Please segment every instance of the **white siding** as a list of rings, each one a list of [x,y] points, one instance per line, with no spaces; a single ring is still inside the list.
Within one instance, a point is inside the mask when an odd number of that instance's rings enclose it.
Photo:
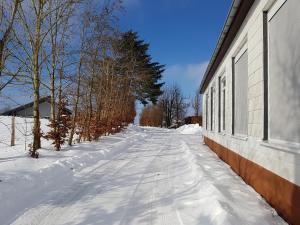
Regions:
[[[44,103],[40,103],[39,107],[40,113],[40,117],[43,118],[50,118],[50,103],[46,102],[42,102]],[[33,107],[29,107],[25,109],[18,112],[17,115],[17,116],[26,117],[32,117],[33,115]],[[56,106],[56,110],[57,112],[57,108]]]
[[[256,0],[239,31],[218,68],[214,76],[206,89],[205,94],[209,93],[211,87],[213,83],[217,82],[219,74],[225,70],[226,82],[226,130],[220,134],[220,133],[204,129],[203,134],[209,138],[226,147],[236,152],[242,156],[254,162],[296,184],[300,186],[300,148],[291,148],[288,146],[279,146],[266,142],[262,141],[263,137],[263,126],[264,122],[263,118],[264,102],[264,88],[263,39],[263,12],[270,9],[271,5],[277,0]],[[232,61],[232,57],[236,57],[246,39],[247,43],[248,55],[248,83],[246,93],[248,92],[247,96],[248,102],[248,138],[241,138],[232,136]],[[286,0],[293,1],[299,9],[300,0]],[[296,68],[297,78],[299,78],[300,71]],[[216,117],[219,109],[214,109]],[[286,123],[292,123],[294,119],[290,121],[286,121]],[[298,54],[299,50],[297,46],[297,50],[293,48]],[[293,85],[295,85],[300,88],[299,83]],[[300,13],[293,13],[298,16]],[[283,66],[289,66],[284,63]]]

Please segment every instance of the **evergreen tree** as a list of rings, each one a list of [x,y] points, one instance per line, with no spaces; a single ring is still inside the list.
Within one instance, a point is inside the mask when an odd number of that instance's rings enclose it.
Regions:
[[[116,40],[114,45],[114,49],[118,54],[119,69],[121,74],[125,74],[128,80],[129,87],[132,91],[135,98],[145,105],[151,102],[155,104],[158,98],[162,93],[161,88],[164,83],[160,82],[162,75],[164,71],[164,66],[157,62],[152,62],[152,59],[148,53],[149,45],[142,40],[140,40],[136,32],[129,31],[122,34],[120,39]]]
[[[61,147],[66,141],[68,132],[71,127],[71,120],[67,107],[67,102],[65,98],[62,98],[58,105],[58,112],[57,116],[53,119],[50,120],[50,124],[48,125],[51,129],[51,131],[49,131],[45,137],[48,140],[53,140],[52,144],[53,144],[56,150],[56,151],[60,151]]]

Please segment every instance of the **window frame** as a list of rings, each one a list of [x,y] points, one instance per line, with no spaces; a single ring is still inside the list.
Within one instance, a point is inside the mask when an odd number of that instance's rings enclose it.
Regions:
[[[287,1],[288,0],[275,0],[275,2],[273,2],[273,5],[272,3],[268,10],[263,11],[268,13],[268,22],[275,16],[280,9]]]
[[[226,76],[225,71],[221,79],[221,86],[222,84],[221,91],[221,95],[222,103],[223,103],[221,107],[222,107],[222,111],[221,114],[222,118],[221,131],[224,132],[226,131]]]
[[[224,127],[223,122],[224,124],[224,113],[225,115],[224,109],[225,99],[223,99],[224,92],[223,94],[224,88],[224,80],[226,80],[225,74],[225,70],[223,70],[218,77],[218,132],[220,133],[224,131],[225,130]]]
[[[236,89],[236,64],[247,51],[248,56],[249,57],[249,50],[248,48],[247,33],[242,42],[241,40],[241,42],[234,55],[232,58],[232,103],[232,130],[231,134],[236,137],[243,138],[243,139],[248,137],[249,135],[248,131],[247,134],[237,134],[235,130],[235,115],[236,105],[235,101]],[[248,69],[247,74],[248,72],[248,86],[249,84],[249,65],[247,65]],[[247,127],[249,127],[249,119],[248,117],[247,122],[248,123]],[[247,94],[248,96],[248,92],[247,90]],[[249,62],[249,58],[248,57],[248,59]],[[249,107],[249,102],[248,105]],[[247,112],[248,114],[248,109]]]
[[[210,124],[210,130],[213,131],[214,131],[214,109],[213,111],[214,105],[214,86],[213,84],[210,88],[210,94],[211,92],[210,101],[211,99],[210,104],[210,121],[211,119]]]
[[[263,55],[264,62],[263,66],[264,70],[264,120],[263,142],[262,145],[273,148],[291,152],[296,152],[300,153],[300,143],[291,142],[283,140],[273,139],[270,136],[270,123],[269,118],[270,112],[269,103],[270,99],[269,92],[270,84],[269,79],[270,63],[269,65],[270,56],[269,51],[270,47],[270,43],[269,39],[270,35],[269,26],[270,26],[270,22],[288,0],[272,0],[272,4],[268,4],[270,5],[263,11],[263,41],[264,57]]]
[[[220,134],[221,130],[221,76],[218,76],[218,131]]]
[[[263,123],[263,140],[265,141],[269,139],[269,98],[268,100],[269,94],[269,80],[268,82],[269,76],[269,30],[268,28],[269,26],[268,11],[264,11],[263,14],[263,76],[264,80],[263,84],[264,90],[264,97],[263,95],[264,102]]]
[[[209,104],[209,93],[206,93],[205,98],[206,98],[205,101],[205,109],[206,113],[205,116],[206,130],[207,132],[208,128],[209,115],[208,111],[209,107],[208,102]]]

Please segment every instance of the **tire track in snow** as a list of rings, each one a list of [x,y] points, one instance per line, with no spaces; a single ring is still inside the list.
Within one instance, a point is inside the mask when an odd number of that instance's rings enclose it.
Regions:
[[[144,180],[146,172],[149,171],[150,166],[152,165],[155,160],[164,149],[164,147],[162,146],[160,146],[159,151],[154,157],[147,165],[143,171],[143,173],[139,180],[139,181],[131,195],[130,199],[127,205],[130,206],[132,206],[134,202],[136,193],[137,193],[138,189],[142,183],[143,179]],[[129,210],[129,208],[127,208],[127,209],[124,213],[120,222],[119,225],[123,225],[127,224],[128,221],[126,220],[128,219],[127,217]],[[150,142],[153,142],[149,140],[147,140]]]
[[[81,184],[81,187],[72,187],[69,196],[66,189],[60,194],[58,199],[66,197],[67,201],[62,201],[61,206],[50,203],[61,203],[55,197],[53,201],[45,202],[45,207],[40,210],[40,217],[33,217],[37,214],[28,214],[28,221],[20,221],[19,225],[72,225],[76,224],[85,225],[90,224],[113,225],[185,225],[208,224],[222,225],[227,224],[275,224],[267,211],[260,205],[262,201],[238,178],[228,168],[215,154],[200,144],[200,137],[179,134],[175,131],[168,131],[149,128],[140,132],[140,134],[146,134],[144,143],[136,143],[129,146],[126,152],[104,164],[89,167],[78,179],[83,178],[82,182],[74,182],[73,185]],[[241,217],[234,215],[236,212],[240,213]],[[43,218],[50,212],[47,218]],[[36,207],[33,211],[40,209]],[[74,199],[69,200],[73,195]],[[93,171],[88,175],[88,171]],[[252,209],[257,212],[252,213]]]
[[[73,203],[76,199],[80,200],[80,196],[81,197],[88,193],[87,189],[90,185],[90,190],[93,186],[89,183],[79,182],[74,182],[72,185],[64,188],[65,190],[69,188],[73,191],[59,193],[60,197],[59,198],[51,196],[57,201],[47,201],[46,203],[40,202],[37,206],[26,211],[17,219],[10,225],[56,225],[58,220],[72,210],[72,206],[70,207],[63,206],[63,208],[54,206],[67,205],[69,203]],[[135,163],[137,157],[134,157],[130,160],[126,162],[126,161],[118,167],[116,167],[122,159],[122,157],[126,156],[129,150],[137,146],[136,139],[127,150],[113,157],[112,159],[105,163],[88,170],[89,176],[86,180],[95,175],[99,169],[103,169],[101,178],[97,177],[97,181],[101,180],[105,180],[105,178],[113,176],[118,173],[124,168],[128,165]],[[24,218],[27,222],[24,224]],[[73,187],[76,186],[75,190]],[[82,173],[79,174],[82,176]],[[113,172],[113,174],[109,173]],[[28,219],[25,218],[28,217]]]
[[[58,201],[51,202],[41,206],[43,210],[39,211],[40,205],[35,208],[31,209],[24,214],[11,225],[28,225],[24,224],[24,217],[29,217],[28,224],[29,225],[57,225],[61,217],[66,216],[66,214],[72,214],[72,206],[66,206],[70,203],[76,204],[75,200],[79,201],[81,197],[88,193],[87,188],[92,188],[91,183],[87,183],[82,185],[82,183],[73,183],[77,187],[66,194],[63,192],[62,196],[58,198]],[[109,166],[102,172],[107,175],[104,175],[98,179],[103,180],[109,176],[113,176],[119,172],[125,167],[129,164],[134,162],[136,158],[132,158],[130,161],[126,162],[116,169],[116,165],[110,161],[107,165]],[[97,169],[94,169],[92,176],[96,173]],[[118,158],[112,161],[117,163]],[[112,171],[115,172],[112,174],[108,174]],[[99,168],[102,168],[102,164]],[[57,207],[61,205],[63,207]],[[120,158],[123,154],[119,156]]]
[[[178,213],[176,213],[176,208],[174,204],[174,198],[175,194],[174,190],[174,186],[171,181],[175,178],[170,176],[171,167],[174,167],[174,162],[176,165],[176,160],[177,156],[175,157],[178,147],[178,138],[171,133],[171,138],[167,145],[165,145],[164,149],[166,153],[158,156],[152,163],[154,168],[158,168],[157,170],[159,171],[154,178],[153,193],[154,199],[152,199],[153,203],[155,200],[155,209],[153,206],[152,211],[156,210],[157,214],[156,223],[154,224],[165,225],[171,224],[174,225],[183,225],[182,219]],[[169,154],[170,151],[173,154]]]

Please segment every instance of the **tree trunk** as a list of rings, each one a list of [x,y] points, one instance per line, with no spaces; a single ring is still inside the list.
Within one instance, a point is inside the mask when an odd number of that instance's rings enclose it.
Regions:
[[[15,146],[15,116],[12,116],[11,129],[11,146]]]
[[[90,88],[88,98],[89,103],[88,103],[89,105],[88,106],[89,110],[87,124],[87,135],[88,141],[91,141],[91,132],[90,128],[93,111],[92,99],[92,95],[93,81],[93,77],[90,84]]]
[[[40,67],[39,62],[39,54],[41,46],[41,32],[42,14],[43,2],[39,1],[39,3],[36,21],[35,34],[35,42],[33,48],[32,65],[33,63],[33,84],[34,94],[33,115],[34,122],[33,127],[33,135],[32,156],[36,158],[36,152],[40,147],[41,149],[41,143],[40,136],[41,138],[40,129],[40,114],[39,110],[40,88],[40,76],[39,72]]]
[[[74,114],[73,116],[71,128],[70,135],[68,142],[68,143],[71,147],[73,139],[75,133],[76,123],[77,116],[78,112],[78,106],[80,95],[81,76],[81,70],[82,60],[80,57],[80,60],[78,68],[77,89],[76,92],[76,96],[74,110]]]
[[[57,61],[56,63],[57,55],[57,50],[58,52],[57,46],[58,26],[57,10],[56,8],[55,13],[54,22],[52,16],[49,17],[51,29],[50,28],[51,44],[51,69],[50,80],[51,80],[50,84],[51,100],[50,99],[51,107],[51,113],[50,111],[51,119],[54,120],[55,120],[56,113],[55,110],[55,79],[56,81],[55,74],[56,67]],[[52,9],[52,1],[49,2],[50,6],[51,11]]]
[[[50,102],[51,108],[50,106],[51,113],[50,111],[51,119],[51,120],[55,120],[55,114],[56,116],[55,107],[55,75],[53,70],[53,74],[51,76],[51,88],[50,86],[51,92],[51,97]]]
[[[39,92],[39,88],[40,84],[38,72],[35,72],[34,79],[34,95],[33,114],[34,123],[33,128],[33,151],[35,154],[35,151],[41,147],[40,136],[40,124],[39,105],[39,101],[40,97]]]

